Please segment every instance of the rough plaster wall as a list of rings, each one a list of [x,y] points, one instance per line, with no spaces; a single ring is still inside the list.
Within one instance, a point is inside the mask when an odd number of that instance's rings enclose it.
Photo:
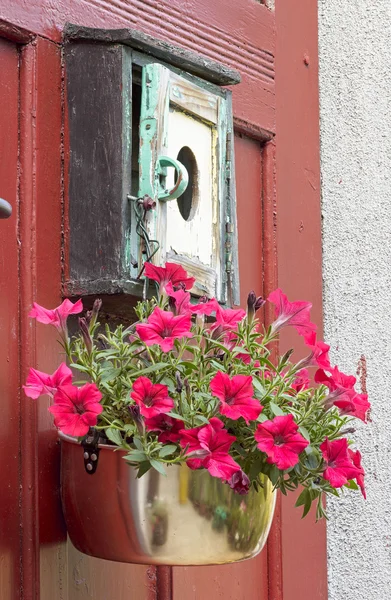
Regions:
[[[371,424],[366,425],[359,423],[355,434],[364,458],[368,498],[366,503],[357,492],[346,494],[342,501],[329,502],[330,520],[328,526],[329,600],[384,600],[391,597],[391,227],[391,0],[379,0],[369,3],[365,0],[318,0],[319,15],[322,203],[323,223],[325,339],[332,345],[332,359],[345,372],[354,373],[360,353],[366,354],[368,365],[368,390],[373,407]]]

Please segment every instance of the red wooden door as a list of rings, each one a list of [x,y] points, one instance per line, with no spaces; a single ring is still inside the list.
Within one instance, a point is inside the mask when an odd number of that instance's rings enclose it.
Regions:
[[[10,202],[13,208],[12,217],[0,221],[0,401],[1,412],[0,427],[0,471],[2,478],[0,489],[0,597],[9,600],[19,598],[19,412],[20,395],[19,390],[20,378],[17,366],[19,362],[19,293],[18,270],[18,120],[19,86],[19,57],[16,45],[0,38],[0,139],[0,196]]]
[[[317,96],[316,1],[302,0],[296,3],[276,0],[276,15],[258,0],[230,0],[215,2],[208,0],[60,0],[56,3],[38,0],[27,8],[24,2],[10,2],[3,8],[0,32],[20,45],[0,40],[0,194],[14,205],[14,215],[7,221],[0,221],[0,332],[1,338],[0,385],[2,416],[0,420],[0,461],[6,484],[0,487],[0,598],[6,600],[126,600],[322,600],[326,599],[324,527],[303,526],[291,500],[280,504],[269,544],[257,559],[232,566],[179,568],[154,568],[111,563],[83,556],[67,543],[59,504],[58,451],[55,433],[43,402],[27,404],[19,390],[30,364],[49,373],[59,362],[54,332],[30,324],[27,314],[33,300],[51,307],[59,304],[64,263],[61,247],[67,176],[63,161],[67,141],[63,128],[61,36],[66,21],[93,27],[133,27],[238,69],[243,83],[233,88],[240,267],[242,305],[249,288],[266,295],[278,282],[294,299],[309,298],[321,305]],[[317,556],[308,575],[303,555]]]

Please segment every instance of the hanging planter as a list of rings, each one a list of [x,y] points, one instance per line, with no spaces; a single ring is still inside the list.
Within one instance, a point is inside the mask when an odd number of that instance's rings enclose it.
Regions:
[[[152,468],[142,478],[136,479],[136,470],[128,465],[124,459],[125,451],[114,451],[114,446],[100,445],[97,468],[92,476],[86,469],[82,447],[76,439],[60,433],[61,445],[61,494],[65,519],[71,541],[78,550],[86,554],[105,559],[131,563],[162,565],[201,565],[231,563],[256,556],[265,544],[272,520],[275,501],[275,495],[271,481],[263,477],[264,487],[257,492],[254,488],[244,496],[238,494],[220,480],[211,476],[206,470],[191,470],[185,465],[168,467],[166,477]]]
[[[304,517],[316,503],[316,519],[324,516],[323,495],[339,496],[342,488],[365,491],[360,451],[351,449],[352,418],[365,420],[370,405],[366,394],[355,391],[355,378],[344,374],[330,364],[327,345],[316,338],[316,325],[310,321],[310,303],[289,301],[280,289],[271,293],[267,300],[276,306],[276,320],[265,330],[254,315],[266,302],[250,292],[246,309],[223,309],[214,298],[192,305],[189,291],[195,283],[179,265],[167,263],[164,268],[145,263],[146,276],[157,283],[158,296],[138,303],[135,310],[139,320],[133,326],[101,329],[97,320],[102,301],[96,300],[92,311],[79,319],[80,333],[69,340],[66,317],[83,311],[81,299],[73,305],[68,299],[52,311],[35,304],[30,315],[57,328],[71,367],[83,378],[79,382],[65,362],[51,375],[31,369],[24,389],[32,399],[48,393],[54,400],[49,409],[61,434],[63,507],[70,537],[77,549],[97,557],[133,563],[182,565],[228,563],[256,556],[265,543],[273,514],[275,488],[285,494],[303,487],[295,505],[303,507]],[[278,357],[276,342],[282,327],[293,326],[309,349],[308,356],[294,363],[290,360],[293,350]],[[316,368],[312,379],[307,368]]]

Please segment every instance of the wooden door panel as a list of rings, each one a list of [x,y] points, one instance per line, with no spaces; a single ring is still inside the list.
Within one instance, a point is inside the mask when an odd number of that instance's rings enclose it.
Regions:
[[[241,296],[241,305],[245,308],[248,292],[253,290],[260,296],[263,291],[263,261],[262,156],[262,147],[259,142],[237,133],[235,137],[235,167],[236,177],[239,256],[239,265]],[[177,567],[173,569],[173,600],[250,600],[266,600],[268,595],[267,549],[266,547],[256,559],[230,565],[207,567]]]
[[[0,498],[0,596],[1,600],[15,600],[19,598],[19,472],[19,404],[20,400],[18,363],[19,359],[19,297],[18,274],[18,209],[17,205],[18,179],[17,171],[18,163],[18,121],[19,79],[18,52],[15,45],[0,38],[0,196],[10,202],[13,208],[12,217],[0,221],[0,390],[1,417],[0,422],[0,471],[1,475]]]

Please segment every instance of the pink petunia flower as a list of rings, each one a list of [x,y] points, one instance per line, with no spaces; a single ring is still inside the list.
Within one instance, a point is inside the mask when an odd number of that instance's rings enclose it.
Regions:
[[[23,387],[26,395],[31,398],[36,399],[43,394],[47,394],[53,396],[56,392],[59,386],[71,384],[72,382],[72,373],[65,363],[61,363],[57,370],[51,375],[44,373],[32,368],[30,368],[26,383]]]
[[[240,470],[240,466],[233,459],[229,454],[229,450],[232,444],[236,439],[225,430],[222,421],[216,417],[212,417],[208,425],[203,426],[191,429],[184,429],[180,432],[182,437],[180,441],[181,446],[185,448],[188,447],[186,454],[189,455],[187,465],[192,469],[206,468],[212,476],[217,477],[225,481],[229,480],[236,471]]]
[[[205,315],[210,316],[213,312],[217,312],[219,310],[220,306],[216,299],[212,298],[212,299],[201,302],[190,307],[191,312],[200,315]]]
[[[179,315],[188,314],[191,308],[190,299],[191,298],[190,293],[185,291],[182,287],[175,289],[171,282],[166,285],[166,292],[169,297],[169,304],[172,311],[175,315]]]
[[[302,366],[317,366],[321,368],[326,370],[330,370],[331,366],[329,358],[329,354],[330,346],[324,342],[316,339],[316,331],[310,331],[309,333],[304,335],[304,340],[306,344],[311,350],[311,354],[300,363],[306,363]]]
[[[304,368],[297,372],[294,380],[291,385],[292,388],[298,393],[304,390],[308,389],[310,382],[308,371],[308,370]]]
[[[225,373],[219,371],[210,382],[210,388],[212,392],[220,401],[220,413],[231,419],[236,420],[243,416],[247,424],[252,420],[256,420],[263,408],[258,400],[253,397],[254,392],[252,382],[252,377],[243,375],[235,375],[231,378]]]
[[[191,315],[187,314],[175,316],[170,311],[164,311],[157,306],[145,323],[136,325],[136,330],[141,340],[148,346],[156,344],[160,346],[163,352],[168,352],[173,348],[174,340],[186,337],[193,337],[190,330],[191,324]]]
[[[148,431],[155,431],[159,432],[158,441],[162,443],[170,442],[177,443],[181,437],[180,432],[184,427],[184,422],[181,420],[173,418],[166,414],[158,414],[157,416],[145,419],[145,426]]]
[[[358,418],[366,423],[368,412],[371,406],[368,400],[367,394],[360,394],[355,391],[354,386],[357,379],[353,376],[349,376],[339,371],[338,367],[328,369],[330,376],[320,369],[315,373],[315,382],[328,386],[330,393],[325,400],[325,406],[326,410],[334,405],[340,409],[340,413],[344,415],[349,415]]]
[[[61,331],[66,331],[66,322],[69,315],[81,313],[83,309],[82,301],[80,300],[73,304],[69,299],[65,299],[60,306],[52,310],[46,309],[35,302],[29,313],[29,316],[44,324],[50,324],[52,325]]]
[[[360,470],[360,474],[357,474],[355,478],[358,486],[359,486],[364,499],[366,499],[366,493],[364,481],[365,472],[361,464],[361,454],[358,450],[354,451],[348,448],[348,452],[349,456],[353,463],[356,468]]]
[[[145,271],[146,277],[159,283],[161,294],[164,290],[165,286],[170,282],[174,287],[180,284],[184,284],[186,290],[190,290],[193,286],[195,282],[195,278],[189,277],[187,273],[183,268],[183,267],[177,264],[167,262],[164,267],[159,267],[148,262],[145,262]]]
[[[235,472],[227,482],[230,487],[239,495],[245,495],[249,492],[250,486],[250,481],[247,475],[241,470]]]
[[[331,441],[327,437],[320,447],[326,466],[322,476],[328,481],[332,487],[337,488],[341,487],[347,483],[349,479],[353,479],[363,474],[363,470],[356,467],[353,463],[348,453],[348,443],[346,438],[343,438]]]
[[[160,414],[169,412],[174,406],[174,401],[169,396],[167,386],[160,384],[154,384],[148,377],[142,376],[134,381],[131,394],[130,395],[139,407],[142,416],[148,418],[155,417]]]
[[[54,397],[54,404],[48,409],[54,416],[54,424],[64,433],[73,436],[78,437],[86,435],[91,427],[97,425],[97,417],[104,410],[100,402],[102,395],[95,384],[88,383],[79,388],[71,385],[67,385],[59,387]]]
[[[258,425],[254,436],[257,442],[257,447],[262,451],[266,453],[268,457],[267,462],[271,464],[275,464],[279,469],[284,470],[294,466],[298,463],[299,455],[310,443],[298,432],[298,426],[295,422],[292,414],[282,416],[277,416],[272,420],[266,421]]]
[[[302,337],[311,331],[315,331],[317,327],[314,323],[310,322],[310,311],[312,304],[308,302],[298,301],[294,302],[290,302],[285,294],[278,288],[269,295],[268,300],[275,305],[276,320],[272,324],[272,332],[275,333],[285,326],[293,326]]]

